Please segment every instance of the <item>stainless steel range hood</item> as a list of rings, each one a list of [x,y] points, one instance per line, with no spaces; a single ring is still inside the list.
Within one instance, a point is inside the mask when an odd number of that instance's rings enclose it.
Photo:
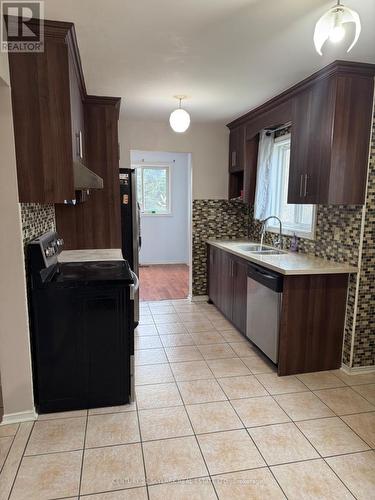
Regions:
[[[103,189],[103,179],[89,169],[82,163],[78,161],[74,161],[73,165],[74,179],[74,189],[77,191],[96,189]]]

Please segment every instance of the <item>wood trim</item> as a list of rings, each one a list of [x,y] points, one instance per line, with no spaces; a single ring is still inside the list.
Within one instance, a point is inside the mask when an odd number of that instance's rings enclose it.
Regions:
[[[272,110],[277,106],[281,105],[319,80],[324,79],[336,74],[349,74],[366,77],[375,76],[375,64],[337,60],[336,60],[303,80],[257,107],[253,109],[236,119],[226,125],[230,129],[237,127],[251,121]]]
[[[119,116],[121,104],[121,97],[100,96],[94,95],[86,95],[85,100],[85,104],[92,105],[96,104],[94,105],[112,106],[116,109],[117,113],[117,119],[119,119]]]

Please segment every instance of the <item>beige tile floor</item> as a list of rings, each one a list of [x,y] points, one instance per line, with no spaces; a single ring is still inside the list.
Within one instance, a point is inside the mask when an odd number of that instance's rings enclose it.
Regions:
[[[136,332],[136,404],[40,416],[37,422],[0,427],[0,500],[53,500],[57,499],[116,500],[167,500],[316,499],[327,500],[355,498],[361,500],[375,498],[375,373],[351,376],[341,371],[324,372],[278,378],[273,365],[253,347],[211,304],[182,300],[141,303],[141,323]]]

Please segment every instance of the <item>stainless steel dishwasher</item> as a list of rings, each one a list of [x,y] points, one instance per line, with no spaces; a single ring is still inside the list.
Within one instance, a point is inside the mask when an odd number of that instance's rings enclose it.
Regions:
[[[278,361],[278,348],[283,285],[283,279],[282,275],[252,263],[248,267],[247,294],[247,321],[246,336],[276,364]]]

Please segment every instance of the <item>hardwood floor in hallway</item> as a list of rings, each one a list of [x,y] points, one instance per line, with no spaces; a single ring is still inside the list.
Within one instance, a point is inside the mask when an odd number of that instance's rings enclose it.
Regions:
[[[182,264],[170,264],[166,265],[153,265],[140,267],[140,301],[150,301],[172,299],[180,299],[187,298],[189,290],[189,266]]]

